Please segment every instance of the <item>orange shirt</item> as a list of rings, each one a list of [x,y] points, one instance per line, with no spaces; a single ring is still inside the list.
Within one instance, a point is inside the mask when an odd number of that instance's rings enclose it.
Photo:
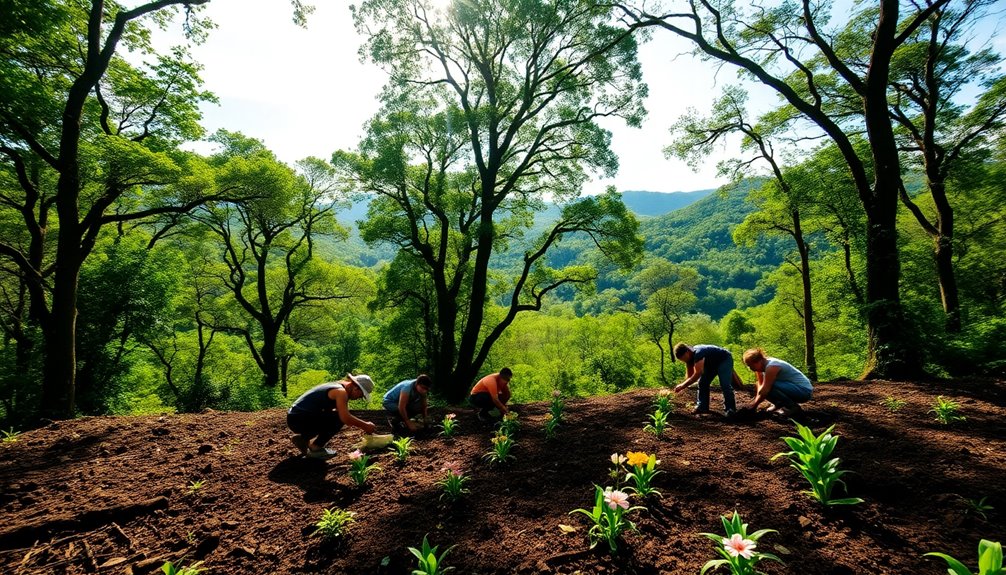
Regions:
[[[481,392],[487,392],[493,397],[498,397],[498,395],[500,388],[505,389],[509,383],[502,379],[497,372],[486,376],[480,379],[472,389],[470,393],[472,395]]]

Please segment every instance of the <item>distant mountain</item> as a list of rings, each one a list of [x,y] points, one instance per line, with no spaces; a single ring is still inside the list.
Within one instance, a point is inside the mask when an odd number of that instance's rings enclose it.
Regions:
[[[689,192],[664,192],[642,191],[628,191],[622,192],[622,199],[626,206],[636,215],[642,217],[652,217],[665,215],[675,210],[683,208],[710,195],[715,189],[705,189]]]

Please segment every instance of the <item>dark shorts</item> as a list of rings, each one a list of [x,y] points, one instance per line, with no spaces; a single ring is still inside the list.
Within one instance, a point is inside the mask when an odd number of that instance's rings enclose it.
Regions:
[[[488,411],[494,409],[496,406],[492,399],[490,392],[479,392],[469,396],[469,402],[471,405],[484,411]]]
[[[287,422],[290,430],[309,439],[318,438],[317,444],[323,444],[340,430],[344,424],[336,411],[325,411],[314,413],[288,413]]]

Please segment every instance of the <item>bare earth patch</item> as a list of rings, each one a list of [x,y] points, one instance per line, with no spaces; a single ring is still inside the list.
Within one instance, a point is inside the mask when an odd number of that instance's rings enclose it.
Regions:
[[[864,498],[865,504],[827,510],[802,493],[808,485],[783,459],[768,461],[785,447],[779,437],[794,434],[792,423],[770,420],[731,425],[716,415],[693,417],[680,405],[663,440],[642,431],[656,390],[639,390],[613,396],[568,401],[566,422],[550,442],[542,432],[546,403],[522,406],[514,461],[502,468],[491,468],[481,457],[489,448],[491,428],[478,423],[470,410],[458,409],[458,437],[418,439],[406,464],[398,465],[390,452],[375,457],[383,469],[362,489],[352,485],[345,456],[324,463],[298,457],[288,438],[283,409],[246,413],[84,418],[25,433],[14,443],[0,447],[0,574],[156,573],[165,560],[198,561],[217,574],[263,573],[408,574],[415,563],[406,548],[419,546],[425,533],[440,548],[455,545],[445,561],[464,574],[555,573],[637,573],[694,574],[715,554],[712,542],[696,534],[720,531],[719,516],[737,510],[752,529],[777,529],[759,542],[759,549],[779,555],[786,564],[761,563],[766,574],[945,574],[942,561],[921,556],[926,551],[944,551],[974,567],[979,538],[1006,542],[1006,382],[989,380],[959,380],[939,383],[841,381],[819,385],[804,421],[818,432],[835,423],[850,496]],[[593,506],[593,484],[609,485],[610,454],[629,450],[656,453],[663,471],[654,481],[665,497],[633,516],[639,531],[626,534],[618,556],[609,555],[604,544],[588,550],[586,518],[568,511]],[[328,544],[311,535],[323,509],[335,506],[355,512],[357,520],[345,540]],[[436,482],[446,461],[458,461],[470,477],[471,496],[454,505],[441,500]],[[938,394],[958,400],[967,421],[943,427],[927,412]],[[346,454],[361,437],[356,430],[339,434],[329,445]],[[966,503],[984,497],[995,509],[984,518]],[[907,402],[894,414],[880,404],[888,396]],[[364,417],[383,424],[383,415],[373,412]]]

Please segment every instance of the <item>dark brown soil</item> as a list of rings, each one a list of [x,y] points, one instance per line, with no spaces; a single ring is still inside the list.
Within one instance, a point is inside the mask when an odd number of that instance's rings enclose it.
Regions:
[[[466,409],[457,410],[461,429],[456,439],[423,438],[402,467],[387,453],[376,457],[383,468],[363,490],[353,486],[343,456],[326,463],[298,458],[288,438],[283,410],[247,413],[85,418],[33,431],[0,448],[0,574],[153,573],[165,560],[204,561],[211,573],[408,573],[415,564],[406,547],[419,545],[425,533],[435,545],[455,546],[445,561],[460,573],[647,573],[694,574],[715,555],[714,544],[697,533],[721,531],[719,516],[737,510],[752,529],[776,529],[761,540],[758,549],[778,554],[786,565],[762,562],[766,574],[945,574],[942,561],[921,556],[928,551],[946,551],[974,567],[979,538],[1006,542],[1006,382],[961,380],[947,383],[838,382],[819,385],[805,419],[817,432],[835,423],[849,494],[866,502],[849,508],[824,508],[803,493],[808,485],[784,460],[768,461],[784,447],[779,436],[792,435],[792,424],[771,420],[731,425],[715,415],[691,416],[681,401],[667,437],[660,439],[642,431],[654,389],[568,402],[568,421],[553,441],[545,441],[542,426],[546,404],[523,405],[514,462],[497,469],[483,461],[491,433]],[[630,450],[657,453],[663,473],[654,480],[665,496],[634,516],[639,530],[627,534],[615,558],[602,547],[589,551],[586,518],[568,512],[593,505],[593,484],[606,485],[610,454]],[[459,461],[471,476],[472,495],[454,506],[441,501],[436,483],[444,461]],[[332,544],[310,535],[323,509],[337,506],[357,513],[350,535]],[[966,422],[939,426],[927,411],[939,393],[959,400]],[[345,454],[360,437],[355,429],[338,435],[330,444]],[[983,517],[966,503],[984,497],[995,509]],[[907,402],[894,414],[880,404],[888,395]],[[194,494],[187,487],[194,479],[205,482]],[[560,523],[577,528],[570,534],[559,528]],[[367,418],[384,423],[376,411]]]

